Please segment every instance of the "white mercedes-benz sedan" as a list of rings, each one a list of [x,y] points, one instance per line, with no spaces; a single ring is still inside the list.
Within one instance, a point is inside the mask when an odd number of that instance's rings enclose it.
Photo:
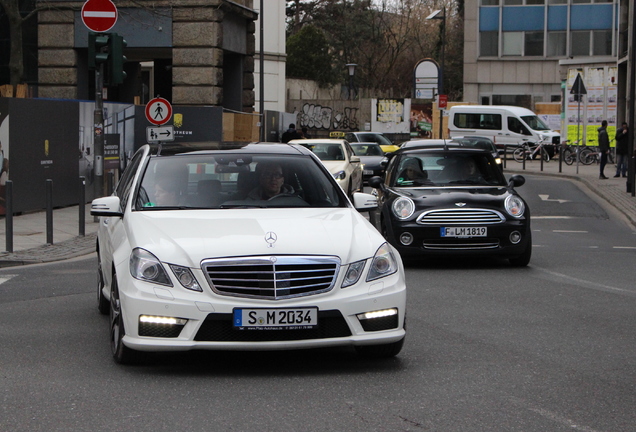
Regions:
[[[319,159],[310,150],[298,145],[260,143],[232,146],[215,143],[185,146],[142,146],[125,169],[113,195],[93,200],[91,214],[100,217],[97,242],[98,262],[98,308],[101,313],[110,315],[110,341],[113,358],[120,363],[137,362],[140,352],[201,349],[218,350],[270,350],[352,346],[361,354],[374,357],[395,356],[401,351],[405,336],[406,287],[402,260],[397,252],[359,212],[377,208],[376,196],[356,192],[351,203]]]

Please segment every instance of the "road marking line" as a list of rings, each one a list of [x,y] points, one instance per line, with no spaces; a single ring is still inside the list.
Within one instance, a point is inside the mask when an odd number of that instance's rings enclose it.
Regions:
[[[624,246],[613,246],[614,249],[636,249],[636,247]]]
[[[16,275],[3,275],[1,276],[0,277],[0,285],[8,281],[14,277],[18,276]]]
[[[581,279],[569,276],[565,274],[552,271],[542,268],[533,266],[533,268],[537,270],[551,275],[555,277],[561,278],[579,284],[579,287],[597,290],[627,294],[632,296],[636,295],[636,292],[629,290],[611,286],[588,281]]]
[[[568,216],[533,216],[535,215],[531,216],[531,219],[575,219],[578,217]]]
[[[560,233],[588,233],[588,231],[584,231],[570,230],[554,230],[551,232]]]

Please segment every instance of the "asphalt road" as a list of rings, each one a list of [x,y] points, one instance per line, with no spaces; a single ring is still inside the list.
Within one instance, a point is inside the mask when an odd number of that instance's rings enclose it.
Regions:
[[[193,352],[155,355],[143,366],[119,367],[110,358],[107,333],[108,319],[95,310],[95,257],[63,263],[0,270],[0,431],[244,431],[249,430],[306,431],[632,431],[636,429],[636,342],[635,231],[571,182],[530,176],[521,190],[533,210],[534,253],[529,268],[511,269],[505,261],[435,262],[408,265],[408,333],[404,351],[395,359],[376,361],[361,359],[350,349],[257,353]]]

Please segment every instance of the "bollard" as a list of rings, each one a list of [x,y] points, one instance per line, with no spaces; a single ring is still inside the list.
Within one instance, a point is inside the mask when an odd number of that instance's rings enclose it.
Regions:
[[[53,214],[52,191],[52,179],[47,179],[46,182],[46,230],[47,244],[53,244]]]
[[[114,173],[111,171],[108,172],[107,191],[107,195],[111,195],[113,193],[114,189]]]
[[[564,149],[562,145],[560,145],[559,148],[559,167],[558,172],[561,173],[562,171],[562,163],[564,151]]]
[[[545,151],[545,148],[541,148],[541,151],[539,152],[540,162],[540,171],[543,172],[544,159],[544,155],[543,151]]]
[[[79,204],[78,208],[79,214],[79,236],[85,236],[85,177],[80,176],[79,189]]]
[[[504,145],[504,149],[503,166],[505,170],[507,166],[507,161],[508,145]]]
[[[11,180],[7,180],[5,185],[6,189],[5,204],[5,217],[6,237],[5,241],[6,245],[6,251],[12,254],[13,250],[13,197],[12,186],[13,182]]]

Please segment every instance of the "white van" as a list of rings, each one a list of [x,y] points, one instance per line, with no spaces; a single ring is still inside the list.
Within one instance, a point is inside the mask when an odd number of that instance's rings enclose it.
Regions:
[[[519,145],[525,141],[536,142],[542,140],[546,143],[560,144],[560,133],[551,130],[534,112],[525,108],[513,106],[467,105],[457,105],[450,108],[448,124],[449,134],[451,138],[471,135],[488,137],[499,147],[507,145]]]

